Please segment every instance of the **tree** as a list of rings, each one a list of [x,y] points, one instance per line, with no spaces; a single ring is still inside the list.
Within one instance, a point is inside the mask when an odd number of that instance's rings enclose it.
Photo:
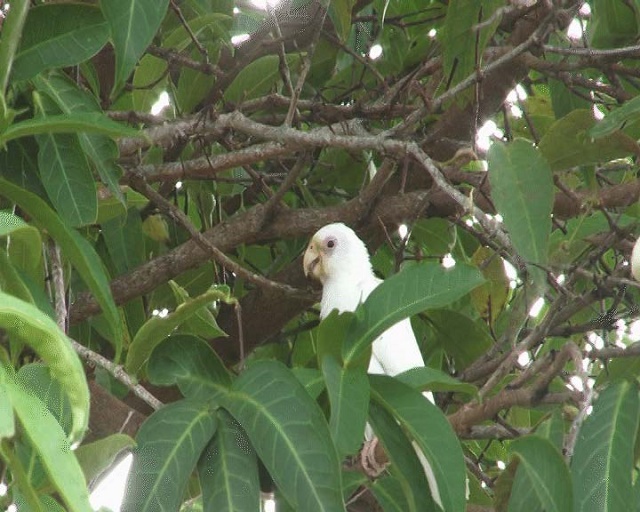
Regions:
[[[88,488],[123,449],[136,454],[123,510],[258,510],[260,487],[274,490],[279,510],[436,510],[410,441],[415,440],[432,463],[445,510],[636,510],[639,492],[636,450],[639,410],[637,379],[640,348],[634,342],[639,285],[629,274],[629,260],[638,218],[638,76],[640,3],[620,0],[469,1],[289,0],[260,7],[246,1],[156,0],[45,3],[14,0],[3,11],[0,51],[0,357],[0,474],[9,489],[0,502],[24,510],[88,510]],[[335,315],[318,324],[318,289],[304,279],[300,256],[310,235],[335,220],[351,224],[368,243],[376,271],[388,279],[355,314]],[[367,348],[384,327],[410,315],[428,366],[394,378],[366,377]],[[372,475],[356,456],[367,417],[381,442],[370,457],[383,473]],[[162,92],[171,102],[161,114],[149,113]],[[488,120],[494,123],[489,142],[476,137]],[[435,391],[437,407],[421,399],[424,389]],[[581,27],[577,38],[566,37],[569,26]]]

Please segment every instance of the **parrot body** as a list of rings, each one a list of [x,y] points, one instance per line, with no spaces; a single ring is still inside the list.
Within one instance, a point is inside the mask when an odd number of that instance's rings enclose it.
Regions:
[[[315,234],[310,242],[303,259],[305,275],[318,279],[323,284],[320,318],[324,319],[334,308],[340,312],[353,312],[382,281],[376,277],[373,272],[366,246],[358,237],[352,229],[341,223],[335,223],[324,226]],[[368,369],[369,373],[382,374],[393,376],[412,368],[424,366],[424,361],[408,318],[395,324],[378,337],[372,344],[372,354]],[[442,506],[437,483],[429,463],[415,442],[413,446],[424,470],[435,502]],[[369,441],[374,437],[371,427],[367,424],[365,431],[365,439]],[[433,403],[433,395],[428,392],[423,395]]]

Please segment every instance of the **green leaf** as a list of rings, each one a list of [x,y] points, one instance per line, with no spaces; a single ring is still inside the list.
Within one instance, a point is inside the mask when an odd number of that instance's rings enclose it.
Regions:
[[[10,235],[10,242],[8,252],[11,262],[17,268],[29,275],[34,281],[39,282],[44,278],[44,274],[42,266],[42,239],[38,230],[34,227],[27,224],[19,217],[8,212],[0,211],[0,238]]]
[[[404,494],[401,482],[393,476],[387,475],[377,479],[369,486],[379,504],[383,507],[384,512],[405,512],[410,509]]]
[[[494,343],[485,324],[481,321],[475,321],[458,311],[450,309],[440,309],[427,312],[428,322],[432,327],[429,341],[442,350],[453,359],[456,369],[464,369],[484,353]]]
[[[509,501],[509,511],[514,512],[524,510],[534,510],[538,507],[547,512],[566,512],[572,510],[573,504],[571,489],[571,478],[567,467],[562,456],[556,447],[552,445],[550,441],[537,436],[528,436],[515,440],[511,445],[511,450],[513,454],[517,455],[519,462]]]
[[[216,431],[217,424],[216,415],[209,403],[187,400],[181,400],[164,406],[153,414],[143,423],[136,437],[137,447],[134,451],[134,457],[128,480],[122,510],[126,512],[146,512],[172,510],[178,510],[183,498],[189,478],[203,450]]]
[[[119,276],[142,264],[145,260],[145,241],[142,232],[142,224],[140,214],[137,208],[130,208],[124,216],[119,216],[104,222],[101,225],[101,231],[106,246],[117,273]]]
[[[134,137],[139,135],[138,131],[113,121],[103,114],[95,112],[81,112],[72,114],[58,115],[52,115],[45,117],[40,117],[14,123],[4,131],[0,133],[0,146],[4,145],[9,141],[23,137],[48,133],[67,133],[78,132],[97,133],[113,137],[128,136]]]
[[[355,4],[355,0],[335,0],[328,3],[329,4],[327,13],[330,18],[335,28],[337,34],[339,38],[343,43],[346,42],[351,31],[351,16],[352,10]]]
[[[554,123],[540,141],[539,149],[546,159],[553,171],[568,169],[573,167],[604,162],[639,153],[638,146],[634,139],[620,132],[615,132],[609,135],[603,135],[598,138],[594,139],[590,132],[592,128],[599,126],[590,110],[575,110]]]
[[[623,127],[628,122],[640,118],[640,97],[636,97],[609,111],[602,120],[596,122],[592,128],[588,130],[588,135],[596,139],[612,134]]]
[[[529,142],[521,138],[509,144],[494,143],[488,152],[489,176],[492,192],[492,199],[497,210],[502,216],[514,247],[526,263],[544,265],[548,257],[548,243],[551,230],[551,216],[554,198],[554,189],[551,171],[541,153]]]
[[[71,114],[75,112],[101,112],[100,105],[95,97],[78,86],[65,75],[58,72],[52,72],[47,75],[41,74],[33,80],[39,92],[47,95],[57,106],[63,114]],[[124,198],[118,182],[122,172],[116,161],[119,151],[114,141],[104,135],[80,133],[79,138],[80,144],[87,157],[93,164],[103,182],[120,202],[124,204]]]
[[[271,92],[275,92],[281,80],[279,55],[267,55],[257,59],[242,69],[233,81],[225,91],[224,96],[225,101],[236,103],[257,98]],[[291,71],[294,72],[300,65],[300,57],[297,55],[286,55],[287,62]]]
[[[430,402],[419,392],[391,377],[379,375],[370,375],[372,398],[392,414],[414,439],[431,466],[438,488],[444,510],[454,512],[464,510],[465,502],[466,472],[462,450],[458,439],[442,411]]]
[[[12,438],[15,434],[15,423],[12,404],[11,403],[11,398],[4,383],[5,376],[4,375],[4,369],[0,368],[0,441],[6,438]]]
[[[319,370],[312,368],[305,368],[295,367],[290,370],[307,391],[312,398],[316,399],[325,388],[325,384],[323,376]]]
[[[13,78],[17,80],[29,79],[45,69],[59,68],[76,65],[92,57],[108,42],[108,27],[99,9],[91,5],[76,3],[53,3],[34,7],[29,10],[23,31],[21,43],[13,68]]]
[[[416,367],[395,375],[396,379],[420,391],[453,392],[458,392],[467,394],[472,396],[476,396],[478,391],[474,385],[460,381],[440,370],[429,367]]]
[[[362,444],[369,402],[369,384],[365,367],[343,367],[332,355],[326,355],[322,361],[322,369],[331,406],[331,413],[329,427],[337,449],[340,456],[356,453]]]
[[[483,62],[476,62],[476,56],[482,56],[484,49],[498,26],[501,17],[497,17],[494,21],[477,32],[474,28],[478,23],[489,19],[496,9],[503,6],[504,1],[498,0],[486,0],[470,2],[466,0],[450,0],[448,4],[447,13],[442,35],[443,59],[443,66],[447,79],[453,74],[450,80],[450,84],[455,85],[473,72]]]
[[[612,2],[608,0],[592,0],[590,4],[592,8],[592,14],[590,22],[587,29],[591,45],[595,48],[613,48],[622,47],[635,42],[638,32],[638,5],[634,2]]]
[[[84,153],[78,142],[77,138],[70,134],[59,135],[45,134],[37,137],[39,147],[38,158],[41,180],[53,205],[67,225],[78,227],[94,223],[97,215],[97,198],[95,184],[92,173]]]
[[[32,363],[21,367],[17,374],[17,381],[23,388],[42,401],[53,416],[63,429],[66,435],[69,435],[72,424],[72,412],[70,402],[60,382],[53,377],[50,368],[40,363]]]
[[[425,473],[417,456],[412,444],[394,418],[384,407],[374,400],[369,406],[369,417],[375,433],[381,442],[391,463],[390,472],[401,484],[406,501],[408,505],[407,510],[414,512],[438,511],[438,510],[429,492],[429,488]]]
[[[53,320],[32,305],[0,291],[0,328],[5,330],[10,339],[14,338],[32,347],[40,357],[48,366],[52,376],[62,387],[67,394],[70,402],[73,415],[72,427],[70,433],[71,442],[75,442],[81,439],[88,425],[89,407],[89,393],[83,368],[67,337],[58,327]]]
[[[0,177],[0,194],[6,197],[17,204],[26,212],[42,227],[46,229],[61,248],[64,254],[80,275],[94,295],[107,319],[111,330],[112,339],[116,341],[116,360],[118,360],[123,336],[120,317],[112,297],[107,278],[102,266],[102,262],[91,245],[80,235],[74,230],[67,227],[47,204],[35,195],[20,188]]]
[[[4,249],[0,249],[0,290],[1,290],[22,300],[29,303],[36,303],[29,289],[21,278],[17,270],[13,265]]]
[[[241,426],[225,410],[218,410],[218,427],[215,438],[208,445],[198,463],[198,473],[203,494],[203,509],[209,511],[253,512],[261,510],[260,489],[257,458],[254,450]]]
[[[24,390],[19,385],[6,381],[6,386],[16,415],[29,442],[37,452],[51,482],[71,512],[84,512],[91,510],[87,488],[80,466],[61,427],[42,402]]]
[[[156,385],[163,386],[178,385],[181,392],[185,397],[203,400],[215,399],[221,394],[226,394],[231,383],[231,377],[224,365],[217,355],[206,342],[194,336],[181,334],[175,334],[165,339],[152,353],[147,368],[147,375],[150,382]]]
[[[372,292],[364,303],[357,308],[356,315],[357,319],[348,331],[347,341],[342,349],[346,367],[383,332],[402,319],[430,308],[442,307],[458,299],[483,282],[483,277],[476,268],[460,263],[449,269],[445,269],[436,263],[425,263],[411,266],[386,280]]]
[[[579,432],[571,465],[571,472],[573,477],[574,511],[587,511],[592,512],[618,510],[628,510],[629,501],[632,491],[632,473],[634,465],[634,444],[638,428],[638,420],[640,408],[637,385],[626,381],[619,381],[604,389],[593,404],[593,412],[585,420]]]
[[[2,42],[0,45],[0,96],[4,97],[6,93],[10,75],[15,57],[22,35],[24,24],[26,20],[30,4],[29,0],[18,0],[13,3],[11,10],[4,15],[2,37]]]
[[[243,427],[256,451],[280,490],[296,510],[331,512],[344,510],[341,489],[341,475],[339,461],[324,417],[320,409],[288,369],[278,361],[256,361],[234,382],[231,393],[223,400],[223,405]]]
[[[76,456],[84,474],[86,480],[89,484],[110,469],[116,459],[123,451],[131,449],[135,446],[135,441],[126,434],[117,433],[91,443],[84,444],[76,450]]]
[[[116,63],[114,91],[119,90],[131,73],[142,55],[154,37],[167,11],[169,0],[101,0],[100,5],[109,26],[116,56]]]
[[[226,335],[218,325],[214,316],[210,309],[206,308],[201,308],[181,325],[181,331],[187,333],[206,339],[213,339]],[[172,279],[168,284],[173,292],[177,303],[181,304],[189,300],[189,296],[188,292],[174,281]]]
[[[229,300],[228,293],[221,289],[214,288],[178,306],[176,310],[164,317],[155,316],[148,320],[137,332],[129,348],[125,365],[128,372],[132,374],[137,373],[147,360],[157,345],[174,331],[177,327],[188,319],[200,309],[217,300]]]

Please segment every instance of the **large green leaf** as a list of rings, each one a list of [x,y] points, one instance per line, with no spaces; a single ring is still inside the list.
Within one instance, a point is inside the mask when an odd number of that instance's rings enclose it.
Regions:
[[[11,398],[5,384],[5,380],[9,377],[5,374],[5,370],[0,365],[0,441],[6,438],[12,438],[15,434],[15,422],[12,404],[11,403]]]
[[[21,367],[17,374],[17,381],[26,390],[41,400],[53,416],[63,429],[66,435],[69,435],[72,425],[72,411],[70,402],[65,390],[59,381],[55,379],[50,368],[41,363],[32,363]]]
[[[288,369],[279,362],[262,360],[254,363],[234,382],[231,393],[223,400],[223,405],[243,427],[256,451],[280,490],[296,510],[328,512],[344,510],[341,488],[341,477],[339,461],[324,417],[318,406]]]
[[[22,35],[21,44],[14,63],[13,78],[19,80],[28,79],[47,69],[77,65],[95,55],[108,41],[108,27],[99,9],[90,5],[78,3],[52,3],[38,6],[29,10]]]
[[[632,491],[632,473],[634,465],[634,444],[637,433],[640,406],[637,385],[626,381],[618,381],[602,391],[593,405],[593,412],[585,420],[579,432],[571,465],[571,471],[573,479],[574,512],[590,512],[628,510],[629,502]]]
[[[274,90],[281,80],[279,55],[267,55],[257,59],[242,69],[234,80],[224,92],[224,100],[235,103],[239,103],[246,100],[254,99]],[[292,71],[298,68],[301,60],[298,55],[287,55],[287,63]]]
[[[23,137],[48,133],[63,133],[82,132],[102,134],[113,137],[128,136],[134,137],[139,135],[138,131],[111,120],[104,114],[96,112],[78,112],[78,113],[40,117],[14,123],[4,131],[0,133],[0,146],[4,145],[9,141]]]
[[[519,462],[509,501],[509,512],[515,512],[525,510],[544,510],[548,512],[567,512],[572,510],[573,504],[570,474],[562,456],[556,447],[549,440],[536,436],[528,436],[514,441],[511,445],[511,450],[518,458]]]
[[[71,114],[75,112],[102,112],[97,100],[93,95],[82,89],[65,75],[58,72],[53,72],[46,75],[42,74],[35,78],[34,82],[39,92],[47,95],[57,106],[63,114]],[[93,164],[103,182],[120,202],[124,204],[124,198],[118,182],[122,172],[116,161],[118,154],[118,148],[114,141],[105,135],[80,133],[78,135],[81,146],[87,157]]]
[[[228,300],[227,290],[212,288],[207,292],[179,305],[174,311],[165,317],[155,316],[149,319],[137,332],[129,348],[126,361],[127,372],[134,374],[143,366],[157,345],[173,332],[177,327],[193,315],[200,309],[218,300]]]
[[[399,421],[415,441],[429,463],[433,472],[444,510],[452,512],[463,511],[465,507],[466,472],[462,450],[458,439],[443,413],[419,392],[391,377],[379,375],[370,375],[372,399],[380,404]]]
[[[15,338],[33,348],[40,357],[48,366],[54,379],[59,382],[69,398],[73,417],[70,435],[71,443],[81,439],[88,425],[89,407],[89,393],[83,368],[68,339],[51,318],[47,316],[34,306],[28,303],[0,291],[0,327],[6,331],[10,339]]]
[[[387,475],[375,480],[370,486],[371,490],[385,512],[405,512],[410,509],[403,491],[402,483],[396,478],[390,475]]]
[[[26,391],[20,386],[8,380],[5,384],[16,415],[30,444],[37,452],[51,482],[71,512],[87,512],[90,508],[87,489],[83,474],[62,428],[40,400]]]
[[[541,154],[531,143],[522,139],[518,139],[509,144],[494,143],[488,152],[489,174],[493,201],[497,211],[502,215],[515,249],[527,264],[545,264],[548,257],[548,242],[551,229],[551,216],[554,199],[554,191],[553,180],[550,168]]]
[[[407,317],[430,308],[438,308],[457,300],[484,281],[482,275],[476,268],[460,263],[449,269],[445,269],[436,263],[425,263],[410,266],[399,273],[387,279],[371,293],[367,299],[356,311],[356,321],[351,324],[343,349],[345,365],[352,364],[361,352],[371,344],[377,337],[394,324]]]
[[[128,78],[139,59],[153,39],[167,11],[169,0],[101,0],[100,5],[109,26],[116,56],[116,63],[114,91],[118,90]]]
[[[450,84],[455,85],[472,73],[482,62],[476,62],[477,56],[482,56],[485,47],[498,25],[500,18],[498,17],[491,23],[478,31],[474,30],[478,23],[491,17],[495,10],[503,5],[502,0],[485,0],[470,2],[466,0],[450,0],[448,4],[447,13],[442,35],[443,55],[443,67],[447,78],[450,78]]]
[[[129,476],[122,511],[127,512],[151,512],[178,511],[190,476],[202,452],[216,431],[217,423],[215,413],[209,403],[186,400],[181,400],[162,407],[148,418],[141,427],[136,437],[137,446]]]
[[[429,367],[416,367],[396,375],[395,378],[413,388],[421,391],[452,392],[459,392],[474,396],[477,394],[478,390],[474,385],[468,383],[462,382],[446,373],[440,370]]]
[[[11,72],[15,56],[22,37],[22,33],[30,5],[29,0],[18,0],[13,3],[10,11],[5,13],[4,16],[2,31],[2,42],[0,45],[0,95],[5,96],[9,80],[9,76]],[[7,122],[6,118],[1,122]]]
[[[42,240],[39,230],[25,222],[20,217],[8,212],[0,211],[0,238],[10,235],[10,243],[8,249],[8,253],[12,263],[22,271],[26,273],[37,282],[44,277],[42,266]]]
[[[554,123],[542,138],[539,145],[539,149],[546,159],[553,171],[557,171],[579,166],[604,162],[628,156],[639,153],[638,145],[634,139],[621,132],[615,132],[595,138],[591,133],[591,129],[598,125],[591,110],[579,109],[571,112]]]
[[[152,353],[147,368],[147,377],[152,384],[163,386],[178,385],[181,392],[186,398],[196,398],[201,400],[214,399],[222,393],[226,393],[231,383],[231,377],[224,365],[217,355],[205,341],[191,335],[179,334],[174,334],[165,339]]]
[[[438,510],[430,494],[426,476],[414,449],[411,443],[390,412],[373,400],[369,409],[369,415],[372,426],[376,435],[380,440],[391,463],[390,472],[401,484],[408,511],[413,512],[425,512]]]
[[[331,355],[326,355],[322,361],[322,369],[331,406],[330,430],[339,453],[341,456],[356,453],[362,443],[368,409],[369,397],[369,384],[365,368],[360,366],[354,367],[346,367],[342,365]]]
[[[38,160],[41,179],[51,202],[65,223],[75,227],[83,226],[94,223],[97,215],[97,201],[96,188],[92,173],[85,155],[76,138],[71,134],[44,134],[36,137],[39,145]]]
[[[625,123],[640,118],[640,96],[638,96],[613,109],[605,115],[603,119],[598,122],[588,131],[588,135],[596,139],[612,134],[623,127]]]
[[[140,214],[137,208],[130,208],[124,216],[119,216],[102,223],[101,230],[108,251],[117,273],[121,275],[131,270],[144,262],[145,258],[145,240],[142,235],[142,223]]]
[[[254,450],[241,426],[225,411],[221,409],[218,413],[218,427],[215,438],[210,442],[202,455],[198,464],[198,473],[203,494],[203,511],[255,512],[261,509],[257,458]]]
[[[336,0],[329,2],[327,13],[331,20],[338,36],[342,42],[346,42],[351,31],[351,19],[352,9],[355,3],[355,0]]]
[[[102,266],[102,262],[91,245],[75,231],[66,226],[49,206],[41,199],[0,177],[0,194],[6,197],[17,204],[32,217],[37,224],[46,229],[62,250],[64,254],[80,275],[94,295],[107,319],[111,330],[112,339],[116,341],[116,348],[119,353],[122,341],[122,327],[119,315],[111,294],[107,277]]]
[[[134,447],[136,442],[126,434],[117,433],[90,443],[82,444],[76,451],[76,456],[88,483],[93,481],[110,469],[116,459],[121,453]]]
[[[621,2],[606,0],[592,0],[590,4],[592,8],[592,15],[587,30],[590,45],[596,48],[611,48],[622,47],[635,42],[638,34],[638,2]]]
[[[4,249],[0,248],[0,290],[1,290],[26,302],[31,303],[35,303],[34,299],[29,289],[21,278],[17,270],[12,263]]]

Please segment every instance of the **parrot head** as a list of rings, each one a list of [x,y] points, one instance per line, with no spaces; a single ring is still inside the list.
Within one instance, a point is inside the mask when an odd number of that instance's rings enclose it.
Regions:
[[[359,275],[372,273],[368,252],[364,244],[351,228],[342,223],[334,223],[325,226],[316,232],[309,243],[303,258],[303,267],[306,276],[317,279],[323,284],[330,279],[345,277],[350,278]]]

